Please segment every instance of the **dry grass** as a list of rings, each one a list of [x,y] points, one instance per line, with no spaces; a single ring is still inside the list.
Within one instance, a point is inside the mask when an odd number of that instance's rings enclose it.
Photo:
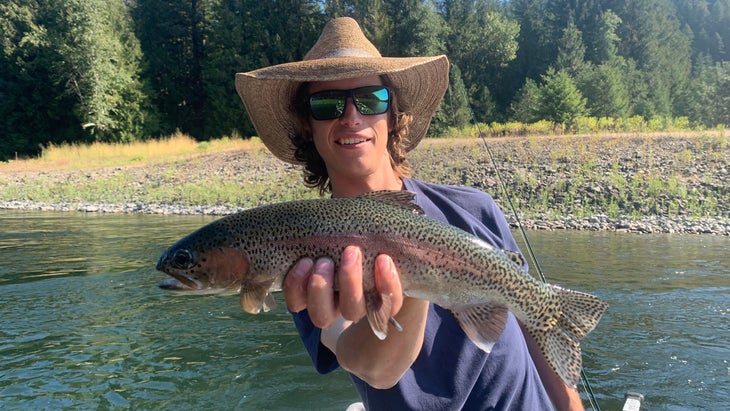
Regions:
[[[49,145],[43,148],[41,156],[35,159],[13,160],[4,163],[0,161],[0,172],[26,172],[68,170],[94,169],[102,167],[123,166],[131,166],[141,164],[154,164],[212,152],[222,152],[232,150],[257,151],[266,150],[258,138],[246,140],[239,137],[228,137],[205,142],[198,142],[189,136],[178,132],[166,138],[161,139],[128,143],[105,143]]]

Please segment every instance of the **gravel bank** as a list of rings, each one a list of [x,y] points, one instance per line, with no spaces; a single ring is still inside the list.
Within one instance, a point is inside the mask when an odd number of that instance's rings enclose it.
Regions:
[[[489,145],[502,178],[526,228],[552,230],[568,229],[617,231],[639,233],[680,233],[730,235],[730,149],[727,137],[722,135],[672,136],[547,137],[499,139],[489,140]],[[223,152],[158,164],[90,170],[65,170],[34,172],[4,171],[0,176],[0,209],[88,212],[225,215],[248,207],[302,196],[298,169],[282,163],[267,153]],[[410,155],[415,177],[440,183],[473,186],[492,194],[499,201],[512,224],[517,224],[506,206],[496,173],[480,140],[426,140]],[[200,203],[185,197],[184,190],[174,196],[156,202],[149,187],[186,187],[197,182],[210,188],[223,181],[237,185],[248,202],[219,200]],[[37,201],[24,194],[24,188],[55,184],[71,187],[51,201]],[[106,180],[114,187],[108,201],[102,194],[90,200],[82,195],[72,195],[74,187],[83,187]],[[264,186],[262,193],[252,193],[252,186]]]

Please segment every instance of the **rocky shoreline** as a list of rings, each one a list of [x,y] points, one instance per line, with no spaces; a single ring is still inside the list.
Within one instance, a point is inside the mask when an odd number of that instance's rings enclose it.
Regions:
[[[506,214],[508,221],[513,228],[518,228],[520,223],[527,230],[570,230],[619,232],[645,234],[659,233],[676,234],[702,234],[730,236],[730,220],[724,219],[702,219],[672,218],[660,216],[650,216],[637,220],[633,220],[625,217],[617,218],[611,218],[605,215],[598,215],[580,218],[572,216],[565,216],[558,220],[545,218],[527,219],[518,219],[510,214]],[[74,205],[66,204],[50,204],[21,201],[0,202],[0,209],[35,211],[103,213],[127,213],[222,216],[244,210],[246,208],[220,205],[216,206],[185,206],[175,205],[131,203],[119,205],[115,204],[99,204],[83,203]]]
[[[587,136],[489,139],[489,144],[503,181],[526,229],[610,231],[636,233],[666,233],[730,235],[730,139],[721,134],[692,136]],[[253,206],[302,197],[301,177],[298,170],[262,150],[258,154],[236,151],[213,153],[164,163],[90,170],[0,171],[0,209],[73,212],[202,215],[222,216]],[[518,225],[501,193],[499,178],[480,141],[475,139],[427,140],[409,155],[415,177],[426,181],[475,187],[495,196],[513,227]],[[194,189],[210,192],[227,183],[233,192],[196,200],[189,198]],[[47,200],[37,201],[30,187],[64,187]],[[84,189],[98,181],[106,192],[94,198],[87,198]],[[159,202],[159,187],[167,190]]]

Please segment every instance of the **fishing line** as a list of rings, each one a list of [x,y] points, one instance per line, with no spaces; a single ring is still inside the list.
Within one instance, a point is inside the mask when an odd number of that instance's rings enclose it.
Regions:
[[[517,223],[518,228],[522,238],[526,245],[530,259],[533,263],[536,270],[541,281],[547,282],[546,278],[537,258],[523,225],[505,182],[502,178],[491,149],[487,142],[485,133],[482,131],[473,111],[464,87],[461,87],[461,91],[472,120],[483,143],[494,171],[501,190]],[[592,409],[596,411],[601,411],[594,394],[583,368],[581,368],[580,374],[583,387]],[[451,93],[451,86],[449,86],[449,93]]]

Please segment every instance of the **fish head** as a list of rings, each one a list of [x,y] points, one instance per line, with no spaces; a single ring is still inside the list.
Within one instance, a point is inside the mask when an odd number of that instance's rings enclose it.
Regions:
[[[159,259],[156,265],[156,269],[172,277],[159,283],[160,288],[183,293],[214,294],[230,294],[237,293],[249,270],[249,261],[246,255],[227,232],[223,226],[211,224],[187,236],[166,250]]]

